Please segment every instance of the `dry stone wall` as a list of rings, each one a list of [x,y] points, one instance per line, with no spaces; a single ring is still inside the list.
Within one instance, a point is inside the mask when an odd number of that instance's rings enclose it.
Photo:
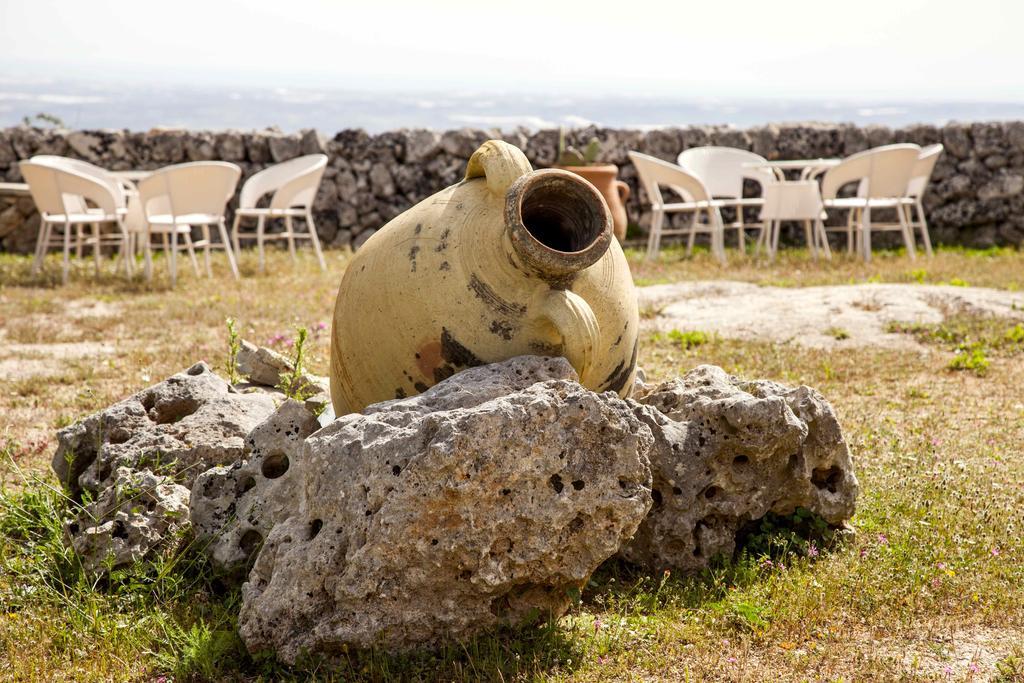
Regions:
[[[372,135],[360,130],[343,130],[328,140],[313,129],[290,135],[273,129],[252,132],[156,130],[141,132],[118,130],[75,131],[18,127],[0,130],[0,180],[21,181],[17,161],[39,153],[77,157],[112,169],[152,169],[179,162],[220,159],[240,164],[244,179],[266,166],[304,154],[323,152],[331,158],[314,208],[319,230],[325,244],[359,246],[379,227],[415,203],[461,178],[468,158],[481,142],[497,136],[522,148],[536,168],[553,164],[559,139],[557,130],[499,132],[470,129],[444,131],[402,130]],[[712,144],[746,148],[770,158],[805,158],[843,156],[874,146],[896,142],[944,143],[946,151],[937,165],[925,203],[935,242],[976,246],[1019,245],[1024,241],[1024,121],[1000,123],[951,123],[941,127],[921,125],[898,129],[837,124],[775,124],[743,130],[722,126],[698,126],[645,131],[592,128],[573,130],[568,137],[581,144],[594,135],[603,142],[603,160],[620,165],[622,177],[634,190],[627,204],[632,236],[643,236],[649,223],[646,194],[639,189],[635,171],[628,161],[627,151],[636,150],[672,161],[684,148]],[[0,197],[0,250],[31,252],[39,221],[28,198]]]

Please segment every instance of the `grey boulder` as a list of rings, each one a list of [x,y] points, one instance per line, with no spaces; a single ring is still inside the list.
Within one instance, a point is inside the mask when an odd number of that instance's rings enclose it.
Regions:
[[[244,586],[239,631],[250,651],[274,650],[283,661],[292,662],[302,653],[332,655],[348,647],[380,646],[397,651],[467,637],[499,625],[513,625],[564,612],[593,571],[632,535],[650,508],[649,430],[626,403],[611,394],[598,395],[579,385],[565,360],[525,357],[458,373],[419,396],[370,406],[364,414],[346,415],[309,437],[289,468],[296,488],[293,515],[273,527]]]
[[[285,381],[285,376],[294,372],[294,364],[286,357],[268,348],[259,346],[242,339],[236,358],[236,366],[239,373],[247,378],[254,385],[279,389]],[[329,383],[327,378],[303,371],[296,377],[288,388],[292,395],[301,396],[310,410],[320,410],[330,402],[329,393]]]
[[[623,558],[653,569],[700,570],[719,554],[731,557],[745,528],[771,512],[784,516],[804,507],[838,528],[853,515],[858,488],[849,451],[832,407],[817,391],[808,387],[788,388],[770,381],[741,381],[715,366],[703,365],[672,381],[641,389],[635,402],[636,414],[651,428],[655,441],[650,453],[654,506],[632,540],[620,551]]]
[[[113,474],[120,466],[139,471],[147,469],[173,478],[175,482],[189,488],[200,473],[216,465],[233,463],[242,456],[245,436],[275,410],[274,398],[264,393],[241,393],[213,372],[205,362],[200,363],[58,432],[58,447],[51,464],[59,479],[76,496],[86,489],[96,495],[111,484]]]
[[[86,571],[92,573],[98,573],[143,559],[157,548],[172,552],[188,525],[189,490],[169,478],[156,475],[147,470],[136,471],[120,466],[114,474],[112,481],[95,500],[85,505],[74,519],[65,524],[65,533]]]
[[[274,524],[290,516],[294,508],[296,489],[293,482],[295,471],[290,465],[298,457],[305,439],[320,427],[315,416],[301,403],[287,398],[278,409],[248,435],[243,458],[232,465],[214,467],[200,474],[192,488],[190,502],[190,517],[197,542],[205,551],[215,566],[230,573],[245,570]]]

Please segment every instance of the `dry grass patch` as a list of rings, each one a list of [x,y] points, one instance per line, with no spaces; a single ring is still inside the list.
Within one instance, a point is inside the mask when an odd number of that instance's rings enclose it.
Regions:
[[[728,264],[722,267],[706,250],[695,250],[693,257],[687,257],[682,247],[670,246],[663,249],[656,261],[646,261],[642,249],[628,249],[627,254],[636,282],[641,285],[660,284],[685,280],[705,280],[728,279],[767,285],[788,287],[876,282],[966,285],[1014,290],[1024,289],[1024,252],[1010,248],[975,250],[959,248],[938,248],[933,258],[919,257],[912,261],[901,250],[875,250],[871,263],[865,264],[860,257],[841,251],[835,252],[832,260],[812,260],[805,249],[786,249],[780,251],[774,263],[743,254],[734,249],[727,250]]]
[[[273,253],[267,275],[257,276],[252,255],[244,254],[245,280],[237,284],[220,269],[213,281],[186,275],[175,290],[108,279],[92,285],[84,272],[68,287],[29,283],[24,260],[0,257],[0,319],[7,325],[34,315],[59,322],[68,338],[83,343],[113,342],[113,357],[51,358],[59,369],[53,377],[0,378],[0,444],[6,491],[0,501],[0,680],[152,680],[162,675],[181,680],[305,680],[311,669],[323,680],[781,680],[1019,680],[1024,670],[1024,449],[1024,363],[1010,340],[990,354],[985,376],[947,369],[951,342],[939,340],[943,353],[922,354],[872,348],[827,350],[729,339],[695,330],[643,340],[641,362],[651,381],[670,378],[701,363],[715,363],[736,374],[816,387],[833,403],[852,448],[862,486],[853,541],[813,556],[805,551],[766,555],[757,548],[720,561],[700,576],[648,576],[614,560],[599,571],[570,614],[556,623],[404,656],[354,652],[332,671],[312,663],[295,670],[246,654],[235,632],[238,592],[222,585],[193,548],[170,560],[128,568],[99,585],[86,580],[61,537],[60,522],[68,508],[46,472],[55,429],[203,359],[220,369],[227,352],[225,318],[236,318],[242,336],[283,349],[296,327],[328,322],[346,255],[329,253],[330,272],[322,275],[310,257],[294,268],[286,254]],[[1019,253],[942,253],[932,261],[879,254],[871,267],[841,260],[829,268],[792,254],[770,269],[747,261],[722,272],[704,256],[674,262],[671,251],[659,264],[639,267],[639,276],[680,279],[731,276],[749,280],[817,284],[857,278],[905,278],[915,267],[977,285],[1012,286],[1024,271]],[[327,334],[311,334],[309,367],[322,374],[327,368]],[[0,356],[27,361],[37,355],[8,352],[0,339]],[[968,337],[997,330],[965,322]]]

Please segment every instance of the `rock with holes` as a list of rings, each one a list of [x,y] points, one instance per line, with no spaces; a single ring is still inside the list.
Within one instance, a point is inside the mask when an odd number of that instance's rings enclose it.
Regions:
[[[236,366],[239,373],[247,378],[252,384],[264,387],[278,388],[283,382],[282,375],[294,372],[294,364],[284,356],[269,348],[258,346],[246,340],[241,340],[236,359]],[[301,395],[309,409],[318,411],[330,402],[329,391],[329,382],[327,378],[310,373],[300,373],[290,388],[294,395]]]
[[[243,459],[231,465],[214,467],[200,474],[192,488],[190,503],[190,517],[199,546],[204,548],[214,565],[230,573],[237,573],[245,569],[272,527],[292,513],[296,494],[291,463],[298,455],[306,438],[319,428],[316,416],[301,403],[288,399],[271,415],[247,436]]]
[[[309,437],[289,468],[297,487],[294,514],[271,530],[244,587],[239,629],[250,651],[272,650],[289,663],[303,653],[331,655],[346,647],[379,645],[393,651],[470,636],[483,630],[563,613],[593,571],[632,535],[650,508],[649,429],[615,394],[596,394],[579,385],[567,361],[556,358],[518,358],[461,372],[416,397],[370,406],[365,413],[345,415]]]
[[[731,556],[747,526],[771,512],[785,516],[803,507],[821,516],[831,525],[840,526],[853,515],[858,486],[848,448],[831,405],[816,391],[808,387],[788,388],[769,381],[741,381],[715,366],[702,365],[678,379],[637,392],[636,414],[649,425],[655,440],[651,455],[654,506],[635,536],[620,553],[627,559],[655,569],[699,570],[717,555]]]
[[[77,517],[65,525],[65,533],[87,572],[98,573],[145,558],[155,551],[162,550],[169,552],[174,549],[188,523],[189,490],[168,477],[156,475],[147,470],[137,471],[120,466],[114,473],[111,483],[94,500],[83,507]]]
[[[200,363],[58,432],[58,447],[51,464],[58,477],[75,497],[85,490],[97,495],[112,483],[113,474],[120,466],[140,471],[146,469],[172,478],[176,482],[189,488],[200,473],[216,465],[230,464],[242,458],[245,435],[274,411],[275,399],[264,392],[241,393],[213,372],[205,362]]]

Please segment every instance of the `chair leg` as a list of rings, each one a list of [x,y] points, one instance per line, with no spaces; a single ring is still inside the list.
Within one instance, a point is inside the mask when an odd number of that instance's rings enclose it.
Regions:
[[[240,276],[235,256],[232,250],[228,237],[226,225],[222,217],[218,223],[220,235],[224,245],[224,249],[233,275],[236,280],[240,279]]]
[[[849,254],[854,253],[854,241],[855,217],[858,210],[853,208],[847,211],[847,250]]]
[[[131,278],[134,273],[134,254],[132,250],[132,238],[131,234],[124,225],[123,221],[119,218],[116,222],[121,233],[120,255],[124,263],[126,277]]]
[[[687,257],[692,256],[693,249],[701,211],[702,210],[698,209],[693,212],[692,217],[690,234],[689,234],[687,246]]]
[[[916,260],[916,253],[915,240],[904,205],[903,207],[897,203],[896,210],[900,225],[900,227],[908,254],[911,260]]]
[[[209,226],[205,224],[201,225],[204,244],[204,261],[207,277],[213,277],[210,259],[210,235]],[[199,274],[197,268],[197,275]]]
[[[256,235],[259,261],[259,271],[264,273],[265,267],[264,240],[265,216],[259,216],[257,223],[257,237]]]
[[[176,286],[177,266],[178,238],[178,234],[176,230],[172,230],[170,237],[171,248],[170,251],[170,259],[169,263],[171,283],[172,288]]]
[[[708,208],[709,219],[712,226],[712,253],[716,255],[718,260],[722,265],[726,265],[727,259],[726,260],[724,237],[724,224],[721,213],[717,207]]]
[[[294,228],[292,218],[290,215],[285,215],[284,219],[285,221],[287,240],[288,248],[293,261],[297,261],[294,235]]]
[[[147,223],[144,238],[143,246],[145,263],[144,272],[147,281],[151,281],[153,274],[152,250],[150,226]]]
[[[777,255],[781,232],[781,220],[776,220],[772,222],[773,226],[772,231],[771,260],[773,263]]]
[[[815,219],[814,226],[819,240],[820,248],[826,259],[831,260],[832,258],[832,252],[828,240],[828,236],[824,228],[824,224],[821,218]]]
[[[307,210],[305,217],[313,246],[314,250],[322,271],[326,271],[326,266],[313,217],[311,210]]]
[[[93,248],[93,257],[96,277],[100,275],[100,228],[99,223],[91,223],[91,230],[94,241]]]
[[[35,275],[39,273],[48,246],[50,229],[50,223],[42,219],[40,226],[31,273]]]
[[[63,266],[62,283],[67,285],[69,274],[70,243],[71,231],[71,224],[66,222],[64,227],[63,244]]]
[[[864,262],[867,263],[871,261],[871,237],[870,233],[871,227],[871,211],[870,207],[865,207],[861,215],[860,225],[861,224],[860,236],[862,254]]]
[[[81,259],[83,254],[84,246],[83,224],[76,224],[75,229],[76,238],[75,241],[75,255],[76,259]]]
[[[231,236],[235,254],[239,256],[241,252],[240,247],[240,241],[238,232],[239,230],[241,217],[237,212],[232,223]]]
[[[664,212],[660,210],[656,210],[652,213],[652,217],[646,257],[647,260],[654,260],[657,256],[660,245],[660,235],[664,218]]]
[[[922,203],[919,197],[914,203],[919,221],[919,225],[926,254],[929,258],[933,256],[933,251],[928,227]],[[910,210],[908,206],[908,212]]]
[[[186,249],[187,249],[194,272],[197,277],[201,274],[197,258],[195,253],[193,240],[192,240],[190,232],[183,234]],[[207,253],[207,271],[209,276],[209,259]]]

